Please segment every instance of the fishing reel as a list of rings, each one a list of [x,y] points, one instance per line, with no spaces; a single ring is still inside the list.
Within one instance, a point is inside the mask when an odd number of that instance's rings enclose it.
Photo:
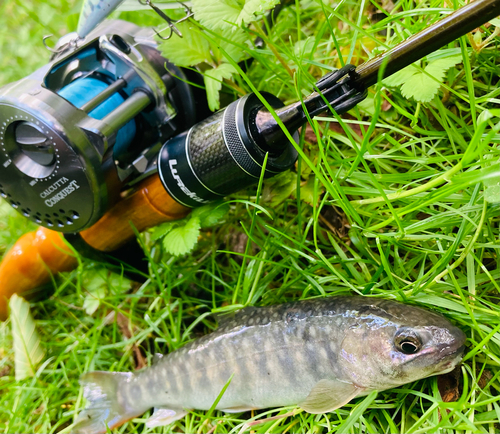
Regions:
[[[72,33],[60,39],[49,63],[29,76],[0,89],[0,193],[17,211],[38,224],[60,232],[78,232],[91,226],[120,198],[120,192],[127,186],[156,170],[158,152],[165,141],[185,130],[209,114],[203,89],[189,84],[199,80],[197,74],[180,69],[161,56],[151,30],[139,27],[129,22],[115,20],[106,22],[82,40]]]

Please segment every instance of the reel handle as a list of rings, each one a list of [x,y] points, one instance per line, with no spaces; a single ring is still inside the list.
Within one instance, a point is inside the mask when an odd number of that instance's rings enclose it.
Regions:
[[[76,257],[61,233],[42,227],[35,231],[23,235],[5,255],[0,265],[0,320],[5,320],[8,316],[8,300],[14,293],[21,294],[26,297],[34,289],[48,283],[53,275],[74,269],[78,264]],[[85,242],[95,249],[106,252],[117,249],[135,236],[132,225],[140,232],[148,228],[164,222],[182,218],[189,213],[191,209],[177,203],[165,190],[157,173],[140,182],[136,190],[116,204],[96,223],[90,228],[80,233]]]

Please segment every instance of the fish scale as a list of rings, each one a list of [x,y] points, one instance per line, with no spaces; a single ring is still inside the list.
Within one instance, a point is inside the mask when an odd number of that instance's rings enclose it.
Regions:
[[[184,416],[189,409],[209,410],[229,381],[228,387],[215,408],[231,412],[279,406],[299,405],[308,412],[321,413],[338,408],[357,396],[363,396],[374,390],[382,390],[434,374],[451,370],[461,359],[465,335],[445,318],[433,312],[387,300],[365,297],[330,297],[259,308],[249,307],[221,320],[219,329],[162,358],[151,367],[135,374],[95,372],[83,375],[84,393],[91,405],[79,417],[75,432],[95,433],[107,423],[111,428],[154,407],[155,412],[148,422],[149,426],[168,424]],[[411,349],[418,346],[418,350],[411,354],[403,352],[402,341]],[[102,415],[103,401],[110,408]]]
[[[277,388],[284,382],[289,382],[289,378],[298,375],[308,379],[304,384],[294,388],[292,394],[288,390],[286,401],[281,405],[290,405],[298,394],[305,399],[303,388],[310,388],[309,384],[319,381],[317,370],[308,368],[305,373],[301,361],[297,359],[297,351],[301,346],[304,353],[303,357],[317,360],[318,366],[328,364],[322,352],[310,356],[308,349],[311,343],[304,347],[304,336],[310,335],[305,324],[286,318],[270,323],[267,315],[261,317],[258,311],[247,319],[252,325],[243,328],[235,323],[229,324],[219,332],[210,335],[211,339],[194,343],[187,346],[182,357],[164,357],[152,368],[156,371],[146,371],[136,376],[130,384],[131,390],[135,390],[135,383],[150,383],[150,378],[156,378],[156,372],[160,372],[167,378],[175,378],[181,387],[168,389],[167,384],[153,387],[149,396],[141,396],[141,400],[153,406],[163,406],[181,408],[196,408],[209,409],[231,376],[235,374],[228,392],[221,400],[217,408],[231,408],[240,405],[241,397],[246,394],[252,395],[250,406],[268,405],[268,389]],[[255,377],[254,366],[264,365],[270,374],[264,385],[259,384],[253,387],[248,385],[246,379]],[[253,347],[255,352],[248,354],[234,353],[233,347]],[[207,363],[211,353],[219,352],[221,361],[214,363]],[[268,351],[263,351],[261,343],[264,338],[273,342]],[[162,396],[163,386],[168,393],[168,400],[159,402],[157,396]],[[134,393],[124,393],[130,397],[130,402],[125,404],[130,407],[137,397]],[[316,336],[321,337],[320,324],[310,326],[318,329]],[[200,378],[210,379],[210,382],[192,381]]]

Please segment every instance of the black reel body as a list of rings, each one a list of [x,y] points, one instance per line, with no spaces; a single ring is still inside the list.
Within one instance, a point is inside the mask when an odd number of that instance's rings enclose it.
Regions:
[[[62,232],[77,232],[89,227],[117,200],[124,185],[142,178],[156,168],[156,155],[165,141],[188,128],[208,114],[204,92],[187,83],[199,79],[170,64],[161,56],[154,41],[152,30],[141,28],[128,22],[115,20],[105,23],[83,40],[76,39],[74,34],[66,35],[58,44],[59,50],[52,61],[28,77],[0,89],[0,193],[14,208],[38,224]]]

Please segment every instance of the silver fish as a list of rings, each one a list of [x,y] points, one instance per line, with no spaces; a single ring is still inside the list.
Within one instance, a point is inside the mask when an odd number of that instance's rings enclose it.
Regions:
[[[356,397],[391,388],[426,377],[451,371],[461,360],[466,338],[463,332],[440,315],[423,309],[387,300],[356,296],[315,299],[262,308],[248,307],[222,322],[218,330],[162,358],[151,367],[137,373],[95,372],[84,374],[81,379],[85,396],[90,404],[79,416],[74,429],[79,433],[99,433],[120,425],[154,407],[155,411],[146,424],[151,427],[168,424],[183,417],[191,409],[209,410],[225,386],[229,385],[215,408],[228,412],[235,412],[272,407],[297,405],[309,413],[325,413],[341,407]]]

